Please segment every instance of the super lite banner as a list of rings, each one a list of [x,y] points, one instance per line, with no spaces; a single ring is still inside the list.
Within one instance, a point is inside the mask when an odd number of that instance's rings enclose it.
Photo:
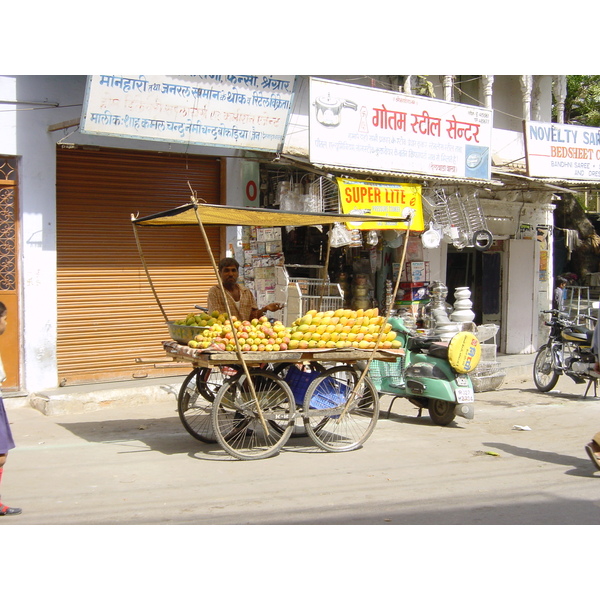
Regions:
[[[408,184],[366,181],[346,178],[336,178],[340,194],[340,206],[343,214],[357,214],[357,222],[346,223],[347,229],[392,229],[407,230],[407,223],[372,222],[366,223],[359,220],[361,214],[378,215],[388,218],[405,218],[411,215],[410,231],[424,231],[424,222],[422,205],[421,186],[417,184]]]

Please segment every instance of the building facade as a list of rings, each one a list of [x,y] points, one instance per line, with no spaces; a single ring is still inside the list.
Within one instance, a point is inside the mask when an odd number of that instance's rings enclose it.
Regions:
[[[82,123],[88,78],[84,76],[0,76],[0,195],[4,225],[4,259],[0,297],[10,309],[10,328],[0,342],[9,377],[5,389],[23,394],[93,381],[129,380],[184,372],[164,359],[160,342],[169,336],[142,268],[131,225],[132,214],[150,214],[186,203],[192,195],[212,204],[277,206],[271,194],[276,184],[309,175],[423,184],[423,190],[447,189],[449,193],[476,193],[495,240],[484,253],[472,248],[458,249],[445,240],[436,248],[423,249],[423,259],[430,264],[429,280],[469,286],[479,300],[478,317],[482,323],[498,323],[500,351],[508,353],[530,353],[538,346],[541,326],[538,312],[550,306],[552,289],[553,203],[561,187],[525,175],[523,120],[551,122],[552,92],[564,89],[564,79],[547,76],[439,76],[417,77],[321,77],[327,80],[406,94],[424,93],[443,101],[488,108],[493,114],[491,175],[479,181],[407,171],[399,160],[397,168],[381,170],[310,161],[308,77],[295,77],[294,100],[286,124],[283,144],[274,152],[187,142],[84,133]],[[171,319],[181,318],[204,300],[216,277],[196,236],[160,232],[141,241],[160,296]],[[229,252],[244,260],[239,231],[214,228],[209,233],[212,249],[222,256]]]

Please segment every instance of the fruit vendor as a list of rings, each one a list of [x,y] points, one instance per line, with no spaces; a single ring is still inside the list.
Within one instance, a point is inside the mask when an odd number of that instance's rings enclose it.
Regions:
[[[282,308],[284,304],[271,303],[259,309],[253,294],[249,289],[237,283],[239,275],[239,263],[234,258],[226,257],[220,261],[218,267],[221,280],[227,296],[227,300],[232,316],[236,316],[241,320],[250,320],[261,317],[268,311],[276,311]],[[207,300],[209,312],[217,311],[221,313],[227,313],[226,306],[220,285],[214,285],[208,292]]]

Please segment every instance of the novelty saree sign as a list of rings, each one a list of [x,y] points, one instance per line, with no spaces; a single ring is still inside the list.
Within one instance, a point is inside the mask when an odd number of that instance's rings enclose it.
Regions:
[[[543,122],[526,121],[524,125],[525,141],[528,175],[561,179],[594,180],[600,180],[600,128],[596,128]]]
[[[357,221],[345,223],[348,229],[396,229],[407,230],[407,224],[403,222],[394,223],[384,222],[360,222],[360,214],[377,215],[388,218],[406,218],[411,215],[410,231],[424,231],[424,223],[421,193],[421,186],[416,184],[401,184],[382,182],[365,181],[345,178],[336,178],[340,194],[340,203],[343,214],[357,214]]]
[[[349,84],[311,78],[309,92],[309,147],[310,159],[312,163],[354,167],[385,171],[415,172],[457,178],[490,179],[491,160],[492,111],[488,109]]]
[[[277,151],[281,144],[292,102],[294,76],[223,75],[207,76],[131,75],[96,75],[88,77],[82,119],[82,133],[152,140],[269,151]]]

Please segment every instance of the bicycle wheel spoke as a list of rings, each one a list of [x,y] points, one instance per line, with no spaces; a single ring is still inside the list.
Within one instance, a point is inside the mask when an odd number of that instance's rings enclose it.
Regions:
[[[185,378],[178,395],[178,413],[185,428],[192,436],[201,441],[208,443],[216,443],[216,437],[213,430],[211,419],[212,405],[217,392],[222,383],[222,376],[219,369],[196,368]]]
[[[291,435],[294,419],[295,407],[292,394],[287,384],[271,374],[265,372],[251,373],[256,396],[255,400],[250,386],[244,374],[224,384],[217,396],[212,414],[213,424],[218,441],[227,452],[236,458],[245,459],[267,458],[277,453]]]
[[[318,446],[329,451],[344,451],[356,449],[362,445],[371,434],[378,418],[379,408],[378,393],[368,376],[358,385],[359,374],[350,367],[335,367],[327,371],[312,382],[307,391],[303,408],[303,417],[308,434]]]

